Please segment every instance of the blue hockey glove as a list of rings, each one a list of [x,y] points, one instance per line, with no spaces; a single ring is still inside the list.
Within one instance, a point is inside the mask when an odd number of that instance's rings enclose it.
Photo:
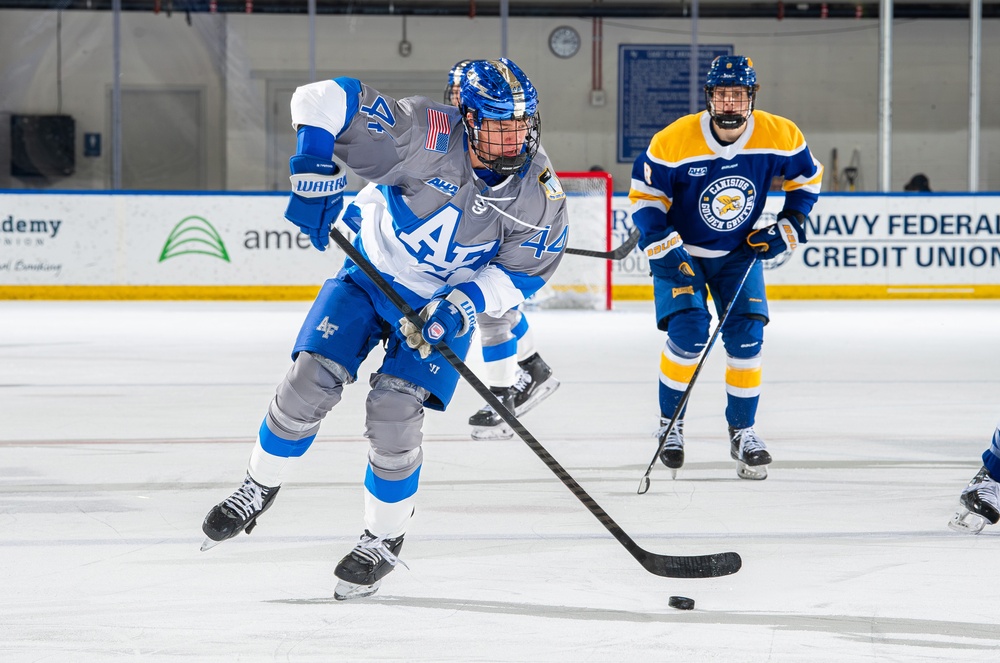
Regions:
[[[658,278],[689,283],[695,275],[690,255],[683,247],[683,241],[677,232],[673,231],[665,238],[646,247],[645,250],[653,276]]]
[[[421,310],[420,315],[425,322],[419,329],[406,318],[401,318],[399,330],[409,347],[418,352],[422,360],[427,360],[432,356],[434,346],[443,341],[449,345],[453,339],[474,330],[476,326],[476,311],[471,299],[457,288],[445,297],[435,298]]]
[[[301,232],[308,234],[312,243],[318,250],[323,251],[328,246],[331,227],[343,209],[343,193],[347,183],[347,177],[334,162],[317,157],[302,154],[293,156],[290,160],[290,165],[292,190],[285,213],[285,217],[300,228]]]
[[[796,213],[790,212],[783,212],[779,214],[777,222],[773,225],[755,230],[747,236],[747,242],[751,249],[757,252],[758,257],[762,260],[770,260],[796,248],[798,244],[807,242],[804,230],[799,220],[794,216],[801,216]]]

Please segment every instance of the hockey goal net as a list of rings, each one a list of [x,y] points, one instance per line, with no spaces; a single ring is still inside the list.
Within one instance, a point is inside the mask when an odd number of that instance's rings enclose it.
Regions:
[[[567,215],[570,230],[567,247],[597,251],[611,250],[612,224],[612,176],[605,172],[557,172],[558,177],[566,194]],[[568,308],[611,309],[612,301],[611,277],[612,269],[610,260],[566,253],[563,257],[560,266],[542,289],[525,303],[529,308]]]

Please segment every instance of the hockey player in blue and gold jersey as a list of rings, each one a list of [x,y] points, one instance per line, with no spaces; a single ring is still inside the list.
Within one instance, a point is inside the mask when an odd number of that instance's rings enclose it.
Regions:
[[[645,249],[652,271],[657,325],[668,334],[660,361],[659,381],[661,462],[675,470],[683,466],[683,411],[668,435],[668,425],[691,380],[700,355],[709,340],[710,315],[706,300],[709,292],[719,313],[732,299],[751,261],[755,261],[720,333],[727,353],[726,384],[728,402],[726,411],[732,455],[741,479],[765,479],[771,457],[754,427],[761,383],[761,351],[768,312],[761,259],[773,259],[805,242],[804,221],[818,197],[824,168],[814,159],[800,130],[789,119],[754,109],[759,84],[751,60],[743,56],[721,56],[712,63],[705,83],[706,111],[682,117],[657,133],[633,166],[630,195],[633,221],[642,233],[639,245]],[[785,204],[774,225],[754,230],[774,177],[784,178]]]

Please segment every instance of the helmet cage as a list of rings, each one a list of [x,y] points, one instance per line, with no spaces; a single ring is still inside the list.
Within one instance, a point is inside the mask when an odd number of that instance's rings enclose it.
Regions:
[[[469,137],[470,147],[485,167],[502,176],[524,172],[539,149],[541,126],[537,95],[534,87],[523,71],[507,57],[492,61],[474,61],[466,68],[466,74],[461,80],[461,98],[460,107]],[[525,134],[517,155],[506,155],[512,142],[510,133]],[[518,127],[503,126],[502,121],[517,121]],[[484,127],[485,121],[495,121]]]
[[[743,125],[753,112],[756,98],[756,93],[759,88],[758,84],[753,86],[717,86],[721,88],[731,87],[729,88],[741,87],[747,91],[748,101],[748,106],[745,113],[726,113],[718,111],[715,107],[713,99],[716,87],[705,86],[705,93],[706,107],[713,121],[721,128],[727,130],[736,129]]]
[[[507,176],[521,172],[525,169],[538,151],[540,140],[541,122],[539,113],[523,118],[505,118],[524,123],[524,127],[513,129],[500,125],[501,120],[490,118],[482,118],[479,113],[463,105],[461,109],[469,137],[470,147],[482,163],[490,170],[499,175]],[[512,156],[503,155],[503,146],[512,142],[507,136],[521,131],[525,133],[520,152]],[[493,123],[486,131],[482,130],[484,119]]]

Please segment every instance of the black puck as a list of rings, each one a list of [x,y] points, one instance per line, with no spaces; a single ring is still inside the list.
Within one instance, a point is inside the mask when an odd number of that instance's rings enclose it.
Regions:
[[[669,606],[680,610],[692,610],[695,606],[695,601],[691,598],[679,596],[670,596],[668,604]]]

